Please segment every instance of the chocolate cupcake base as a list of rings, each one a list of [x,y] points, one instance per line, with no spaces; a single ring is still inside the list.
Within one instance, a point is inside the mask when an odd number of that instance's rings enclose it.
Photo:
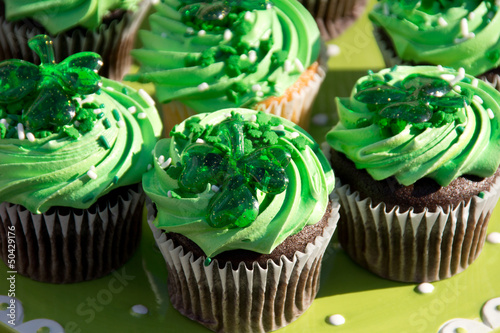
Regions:
[[[120,267],[133,255],[140,241],[144,196],[141,184],[123,187],[111,192],[87,209],[75,209],[63,207],[55,207],[42,214],[33,214],[22,206],[4,202],[0,204],[0,255],[6,264],[9,263],[9,253],[15,253],[15,266],[10,269],[37,281],[53,283],[71,283],[96,279],[103,276]],[[8,238],[15,233],[15,251],[10,251]]]
[[[291,260],[282,254],[277,260],[270,258],[263,258],[264,266],[257,261],[250,264],[242,261],[236,266],[229,260],[221,266],[215,258],[209,265],[205,265],[206,256],[199,256],[190,251],[186,251],[182,245],[177,246],[165,233],[153,226],[154,213],[152,209],[148,209],[148,219],[156,241],[166,261],[168,270],[168,289],[172,305],[182,314],[216,332],[270,332],[285,326],[299,317],[309,307],[316,295],[319,288],[319,274],[323,255],[337,224],[338,217],[339,201],[335,200],[324,218],[327,219],[327,224],[313,241],[305,247],[304,252],[298,251],[291,255]]]

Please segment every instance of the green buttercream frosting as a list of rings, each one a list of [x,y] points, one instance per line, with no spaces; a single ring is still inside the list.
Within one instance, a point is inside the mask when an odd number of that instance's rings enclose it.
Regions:
[[[6,15],[7,19],[13,21],[26,18],[32,19],[38,22],[44,26],[50,34],[54,35],[78,26],[86,28],[90,30],[96,29],[101,23],[103,18],[111,11],[119,9],[128,10],[137,10],[137,4],[143,0],[37,0],[4,0],[6,9]]]
[[[278,117],[246,109],[226,109],[217,112],[201,114],[191,118],[176,126],[172,133],[172,138],[159,140],[154,150],[155,167],[143,176],[143,185],[146,192],[156,205],[158,212],[154,223],[159,228],[184,235],[196,243],[209,258],[222,252],[235,249],[245,249],[260,253],[269,253],[287,237],[297,233],[305,226],[317,223],[324,214],[328,203],[328,196],[334,188],[334,176],[327,160],[311,137],[297,125]]]
[[[163,103],[173,100],[178,100],[198,112],[211,112],[225,108],[238,107],[249,107],[271,96],[279,96],[298,79],[302,71],[318,60],[320,45],[320,35],[316,23],[307,10],[297,0],[249,1],[238,1],[234,0],[201,2],[182,0],[164,0],[156,5],[156,13],[149,17],[151,30],[138,32],[144,48],[132,50],[132,54],[141,64],[139,73],[127,76],[128,80],[155,83],[157,98]]]
[[[396,53],[401,59],[419,64],[430,64],[447,66],[457,69],[463,67],[467,73],[476,76],[500,65],[500,15],[495,1],[459,0],[432,1],[392,0],[381,0],[370,14],[370,19],[385,30],[393,41]]]
[[[493,175],[500,163],[500,132],[498,121],[500,114],[500,93],[489,85],[463,72],[448,68],[428,66],[397,66],[361,78],[354,87],[350,98],[336,98],[339,112],[339,122],[327,135],[327,141],[333,149],[344,154],[353,161],[358,169],[365,169],[376,181],[394,176],[400,184],[407,186],[424,177],[432,178],[442,186],[447,186],[453,180],[462,175],[470,175],[485,177]]]
[[[42,64],[37,66],[25,61],[14,59],[0,63],[0,202],[8,202],[21,205],[34,213],[42,213],[54,206],[63,206],[75,208],[88,208],[101,196],[118,187],[140,182],[143,174],[153,161],[151,152],[161,132],[161,122],[150,97],[118,83],[99,77],[96,73],[102,64],[99,55],[89,52],[78,53],[69,57],[59,64],[55,64],[51,41],[47,36],[39,35],[30,40],[28,45],[42,58]]]

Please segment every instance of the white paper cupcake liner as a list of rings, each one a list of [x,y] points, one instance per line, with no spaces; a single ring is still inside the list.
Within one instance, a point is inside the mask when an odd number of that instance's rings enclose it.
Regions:
[[[367,3],[367,0],[299,0],[315,19],[319,27],[323,40],[329,40],[338,36],[350,26],[362,13],[366,7]]]
[[[498,178],[488,193],[484,191],[484,198],[475,195],[468,203],[463,202],[447,212],[440,208],[435,212],[426,211],[414,214],[413,209],[400,213],[398,205],[388,212],[384,203],[373,206],[371,198],[361,200],[359,192],[351,192],[349,185],[337,187],[336,191],[340,198],[341,206],[341,218],[338,228],[338,236],[343,248],[354,261],[381,277],[402,282],[429,282],[445,279],[463,271],[477,258],[481,251],[485,240],[488,221],[500,195],[500,182]]]
[[[338,197],[333,201],[330,218],[322,236],[318,236],[313,243],[307,245],[305,253],[296,252],[292,261],[282,255],[279,265],[270,259],[265,269],[255,262],[250,270],[242,262],[236,269],[229,262],[221,270],[215,259],[208,266],[204,266],[204,258],[200,257],[196,261],[192,252],[185,253],[182,246],[175,247],[171,239],[167,239],[166,234],[152,224],[155,214],[154,208],[148,204],[148,220],[156,241],[167,264],[168,272],[168,287],[171,303],[181,314],[216,332],[270,332],[285,326],[299,317],[311,304],[319,288],[319,276],[322,258],[337,225],[339,208]]]
[[[121,80],[128,71],[132,61],[130,54],[135,40],[136,33],[150,6],[150,0],[144,0],[139,4],[137,12],[126,12],[120,20],[114,20],[108,25],[103,24],[95,30],[73,29],[71,33],[60,33],[51,37],[53,41],[55,58],[57,63],[78,52],[89,51],[99,53],[103,59],[104,65],[99,71],[99,75],[115,80]],[[16,22],[8,22],[4,17],[0,17],[0,61],[8,59],[17,58],[36,63],[40,63],[39,57],[29,48],[27,43],[30,38],[40,34],[50,35],[45,29],[32,25],[23,25]]]
[[[10,225],[15,227],[15,267],[10,269],[35,280],[53,283],[70,283],[96,279],[120,267],[133,255],[140,241],[144,195],[140,184],[116,190],[119,194],[111,193],[103,198],[87,209],[74,209],[62,207],[50,210],[43,214],[33,214],[22,206],[4,202],[0,204],[0,257],[8,264],[8,233]]]

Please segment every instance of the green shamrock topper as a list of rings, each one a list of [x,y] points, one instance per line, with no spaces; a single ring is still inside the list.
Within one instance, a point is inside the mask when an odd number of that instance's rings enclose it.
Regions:
[[[285,190],[288,184],[288,179],[285,169],[290,162],[291,156],[289,151],[282,146],[274,145],[260,147],[248,153],[245,141],[244,125],[242,119],[237,117],[225,121],[213,128],[211,133],[216,133],[218,139],[215,143],[202,142],[195,142],[188,145],[181,156],[182,171],[179,177],[179,183],[182,190],[192,193],[201,193],[207,188],[208,184],[215,185],[220,188],[218,192],[214,194],[209,204],[208,224],[215,228],[225,228],[246,227],[256,220],[259,213],[259,203],[257,199],[257,189],[265,193],[278,194]]]
[[[402,121],[405,126],[408,123],[418,124],[431,123],[441,124],[452,121],[457,110],[471,104],[472,98],[471,94],[464,89],[461,94],[455,92],[446,80],[419,74],[413,74],[408,76],[403,80],[390,85],[381,79],[375,77],[371,80],[363,82],[356,87],[358,91],[354,97],[357,100],[368,105],[371,111],[373,111],[379,119],[379,125],[384,124],[380,119],[386,119],[390,121]]]
[[[75,94],[92,94],[97,92],[103,84],[97,72],[103,64],[100,56],[92,52],[83,52],[70,56],[59,64],[55,64],[54,52],[51,39],[45,35],[38,35],[28,41],[28,45],[41,58],[41,65],[38,66],[23,60],[13,59],[0,63],[0,103],[8,104],[19,101],[30,95],[35,95],[33,103],[22,110],[22,121],[30,130],[50,130],[70,123],[76,113],[76,108],[72,99]]]

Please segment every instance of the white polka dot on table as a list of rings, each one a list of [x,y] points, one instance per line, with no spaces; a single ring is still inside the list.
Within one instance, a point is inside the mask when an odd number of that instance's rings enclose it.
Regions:
[[[417,286],[417,288],[418,292],[424,294],[432,293],[434,291],[434,287],[432,284],[428,283],[422,283]]]
[[[327,46],[327,55],[330,57],[338,56],[341,52],[341,50],[339,46],[335,44],[330,44],[328,45]]]
[[[143,315],[147,314],[149,312],[148,308],[143,305],[139,304],[132,306],[131,310],[133,314]]]
[[[328,121],[328,115],[323,113],[319,113],[319,114],[314,115],[312,119],[313,124],[319,126],[323,126],[327,125]]]
[[[488,235],[486,241],[493,244],[500,244],[500,233],[498,232],[493,232],[489,234]]]
[[[330,316],[328,319],[328,321],[331,325],[338,326],[345,324],[346,320],[345,319],[342,315],[338,314],[337,314]]]

